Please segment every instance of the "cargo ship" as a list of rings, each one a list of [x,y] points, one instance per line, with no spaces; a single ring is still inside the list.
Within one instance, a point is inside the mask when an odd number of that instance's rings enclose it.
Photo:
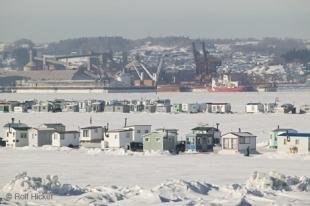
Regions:
[[[223,78],[212,78],[212,82],[210,87],[208,87],[208,92],[244,92],[249,91],[249,88],[247,86],[239,85],[239,82],[237,81],[231,81],[231,79],[230,75],[225,74],[221,77]]]

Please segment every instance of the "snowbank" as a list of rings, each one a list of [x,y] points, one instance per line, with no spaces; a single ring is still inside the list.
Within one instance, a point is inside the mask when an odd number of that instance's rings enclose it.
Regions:
[[[127,150],[123,148],[109,148],[105,149],[95,148],[87,148],[81,147],[80,150],[81,151],[85,152],[86,154],[93,155],[102,154],[106,155],[125,156],[152,156],[169,155],[173,155],[166,151],[152,151],[138,152],[134,152],[130,150]]]
[[[246,188],[250,189],[251,190],[275,190],[296,191],[305,191],[309,192],[310,190],[310,178],[302,176],[303,177],[291,176],[286,176],[283,174],[277,172],[273,172],[273,171],[268,173],[256,172],[247,180],[246,184]]]
[[[94,187],[88,186],[84,188],[60,183],[57,176],[48,176],[44,179],[37,177],[29,177],[25,171],[15,177],[13,180],[2,188],[2,193],[31,193],[35,192],[40,193],[49,193],[58,196],[67,196],[64,198],[58,198],[57,201],[71,202],[69,205],[108,205],[112,204],[119,205],[162,205],[160,204],[178,205],[250,205],[258,203],[263,203],[257,205],[265,205],[267,199],[268,203],[277,205],[278,201],[283,201],[283,200],[277,196],[282,195],[282,191],[289,192],[310,192],[310,179],[306,177],[285,176],[285,175],[275,172],[264,173],[256,172],[250,177],[244,185],[234,184],[227,186],[219,186],[201,181],[189,181],[173,179],[166,181],[159,185],[149,189],[143,188],[139,186],[124,187],[114,186],[104,186]],[[284,195],[283,198],[293,198],[293,201],[296,201],[296,197],[292,195]],[[283,199],[287,201],[292,199]],[[310,197],[307,194],[305,196]]]
[[[2,188],[2,192],[5,193],[39,193],[59,195],[63,196],[64,195],[79,195],[85,192],[87,191],[77,186],[73,186],[70,184],[61,184],[58,178],[58,176],[53,176],[47,175],[45,179],[44,179],[40,177],[32,177],[28,176],[26,172],[23,172],[19,174],[12,180]]]

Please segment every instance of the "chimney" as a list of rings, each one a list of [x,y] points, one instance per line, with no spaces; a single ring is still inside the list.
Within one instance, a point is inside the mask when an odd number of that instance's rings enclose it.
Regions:
[[[12,124],[14,124],[15,118],[11,118]]]
[[[239,128],[239,132],[241,132],[241,128]]]
[[[278,124],[277,129],[280,129],[280,126]]]
[[[124,128],[125,127],[127,126],[127,118],[125,118]]]
[[[216,123],[216,129],[218,130],[220,123]]]

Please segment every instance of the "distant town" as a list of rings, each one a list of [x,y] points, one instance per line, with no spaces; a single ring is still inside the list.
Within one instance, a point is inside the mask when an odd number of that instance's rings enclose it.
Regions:
[[[0,91],[5,92],[28,93],[38,92],[43,93],[48,92],[63,93],[74,92],[78,93],[83,92],[95,93],[106,92],[186,92],[197,91],[220,92],[243,92],[248,91],[271,92],[285,90],[304,90],[310,89],[310,40],[269,38],[259,39],[192,39],[185,37],[177,37],[147,38],[136,40],[131,40],[120,37],[93,37],[62,40],[58,42],[44,43],[35,43],[27,39],[23,39],[10,43],[0,43]]]

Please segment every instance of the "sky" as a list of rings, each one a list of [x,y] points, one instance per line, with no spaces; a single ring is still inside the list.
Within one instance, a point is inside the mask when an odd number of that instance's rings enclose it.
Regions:
[[[122,36],[126,38],[136,39],[148,36],[186,36],[194,38],[242,38],[253,37],[260,38],[264,37],[297,38],[310,38],[310,0],[0,0],[0,42],[8,42],[23,38],[27,38],[37,42],[47,42],[70,38],[94,36]]]

